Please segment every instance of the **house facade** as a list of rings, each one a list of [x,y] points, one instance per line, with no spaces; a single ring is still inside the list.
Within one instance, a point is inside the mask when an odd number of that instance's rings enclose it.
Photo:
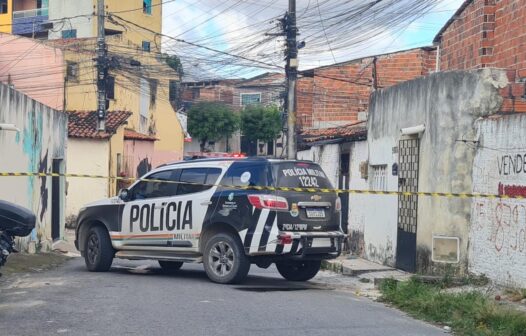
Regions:
[[[367,142],[358,161],[350,163],[350,172],[359,165],[361,178],[351,180],[350,189],[391,192],[399,194],[352,195],[349,212],[350,246],[353,252],[369,259],[413,272],[440,274],[448,272],[483,274],[498,284],[521,287],[526,286],[526,271],[524,241],[524,200],[517,198],[526,196],[523,164],[526,89],[525,36],[526,1],[494,1],[474,0],[465,2],[435,37],[438,72],[374,91],[368,103]],[[465,197],[472,193],[482,193],[493,197]]]

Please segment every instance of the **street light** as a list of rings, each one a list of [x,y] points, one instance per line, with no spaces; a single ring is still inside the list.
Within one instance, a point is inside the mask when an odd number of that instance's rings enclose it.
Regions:
[[[3,130],[7,131],[11,131],[20,132],[20,130],[13,124],[1,124],[0,122],[0,131],[4,131]]]

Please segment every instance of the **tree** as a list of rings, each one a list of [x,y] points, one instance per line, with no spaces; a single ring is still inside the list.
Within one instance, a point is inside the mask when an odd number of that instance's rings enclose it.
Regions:
[[[163,54],[163,58],[166,64],[170,67],[175,71],[177,72],[180,77],[183,77],[184,73],[183,65],[182,64],[179,57],[177,55]]]
[[[188,112],[188,131],[190,135],[200,140],[201,151],[205,150],[206,143],[209,141],[216,141],[222,138],[228,138],[239,129],[239,116],[227,106],[223,104],[214,102],[200,102],[193,105]]]
[[[249,105],[243,110],[241,118],[241,131],[246,138],[252,142],[259,140],[261,141],[268,142],[275,140],[279,135],[282,129],[280,112],[276,106]]]

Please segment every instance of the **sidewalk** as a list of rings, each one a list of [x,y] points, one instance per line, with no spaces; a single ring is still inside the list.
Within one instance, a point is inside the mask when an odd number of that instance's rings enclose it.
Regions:
[[[385,279],[394,279],[400,281],[409,280],[412,274],[401,271],[391,267],[375,263],[362,258],[351,256],[342,256],[336,259],[322,261],[322,268],[344,276],[354,280],[353,282],[356,286],[357,290],[356,294],[368,297],[376,300],[380,295],[378,288],[380,283]]]

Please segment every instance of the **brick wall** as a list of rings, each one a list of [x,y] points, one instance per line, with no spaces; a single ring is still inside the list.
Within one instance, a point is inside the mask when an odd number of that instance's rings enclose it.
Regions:
[[[338,126],[353,123],[363,119],[368,109],[369,97],[373,90],[373,85],[376,84],[379,89],[388,87],[432,72],[435,67],[435,50],[427,48],[419,48],[401,52],[377,56],[375,61],[374,57],[363,58],[342,64],[314,69],[307,75],[299,79],[297,90],[297,110],[298,122],[302,128],[324,128]],[[376,68],[376,79],[373,73]]]
[[[504,101],[501,109],[502,113],[526,112],[526,0],[473,0],[464,2],[465,8],[456,14],[456,18],[439,34],[435,40],[440,42],[440,67],[441,71],[452,70],[460,70],[490,67],[506,69],[510,85],[501,91]]]

